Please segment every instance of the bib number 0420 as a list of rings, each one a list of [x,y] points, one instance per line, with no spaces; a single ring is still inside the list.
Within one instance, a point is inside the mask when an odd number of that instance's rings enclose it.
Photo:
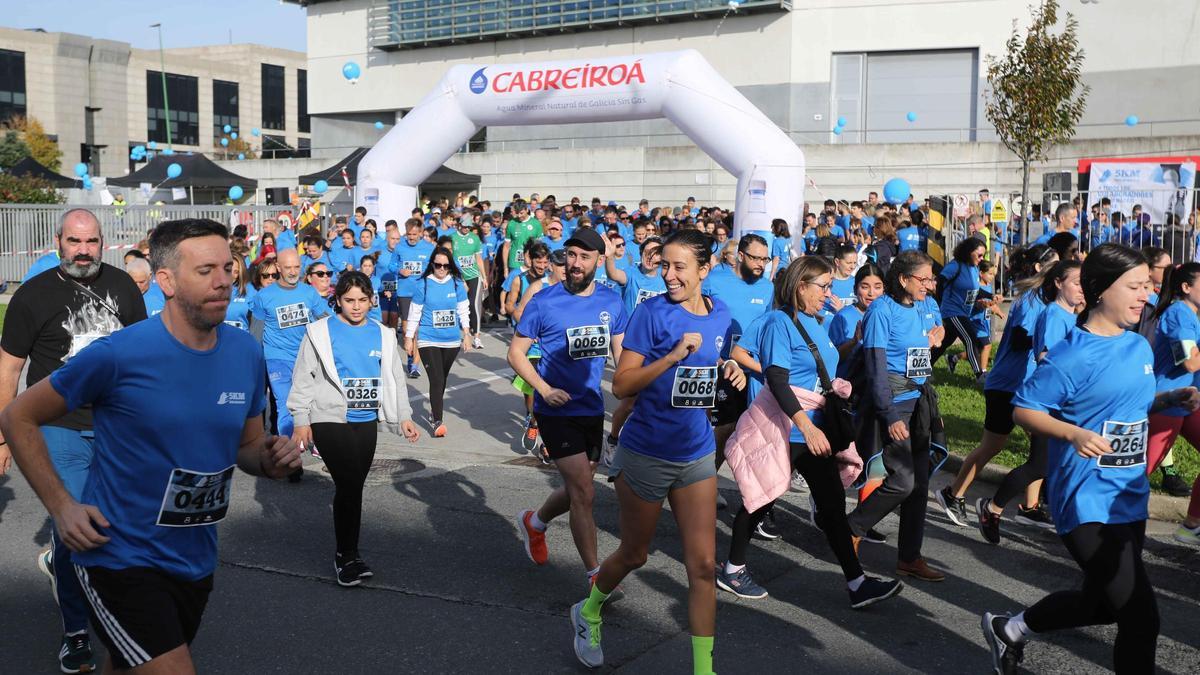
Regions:
[[[704,367],[681,367],[676,368],[672,389],[672,406],[679,408],[710,408],[714,406],[717,380],[717,370],[716,366]]]

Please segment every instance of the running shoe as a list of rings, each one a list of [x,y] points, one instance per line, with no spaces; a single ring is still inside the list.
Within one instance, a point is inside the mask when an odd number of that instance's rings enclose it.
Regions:
[[[954,497],[950,487],[952,486],[948,485],[935,493],[936,501],[943,510],[950,521],[956,525],[962,527],[968,527],[968,519],[965,498]]]
[[[552,459],[547,448],[543,442],[538,447],[538,455],[540,460],[543,465],[548,465],[552,464]]]
[[[779,539],[781,535],[778,529],[773,508],[768,511],[764,517],[756,526],[753,532],[755,537],[769,541]]]
[[[1161,484],[1162,489],[1170,495],[1178,497],[1187,497],[1191,495],[1191,486],[1185,482],[1175,469],[1174,467],[1164,467],[1162,470],[1163,474]]]
[[[410,363],[408,369],[408,377],[411,379],[420,379],[420,371],[418,367],[415,363]]]
[[[949,370],[952,374],[955,373],[957,365],[961,357],[957,354],[947,354],[946,358],[947,366]]]
[[[335,574],[337,583],[341,586],[346,587],[352,587],[360,585],[362,581],[361,573],[364,566],[361,560],[353,559],[349,561],[343,562],[335,555]]]
[[[726,573],[724,565],[717,564],[716,573],[716,586],[739,597],[749,599],[761,599],[767,597],[768,591],[755,582],[746,566],[733,573]]]
[[[809,508],[808,513],[808,519],[810,524],[815,528],[820,529],[816,519],[817,515],[817,509],[814,497],[810,494],[808,497],[808,504]]]
[[[1040,504],[1032,508],[1027,508],[1022,505],[1018,506],[1017,513],[1014,519],[1019,524],[1036,527],[1043,529],[1050,530],[1054,530],[1054,521]]]
[[[477,334],[473,339],[472,345],[474,350],[483,350],[483,344],[479,336]]]
[[[433,432],[433,436],[439,438],[445,437],[447,433],[446,425],[440,420],[435,420],[432,422]]]
[[[64,673],[84,673],[93,672],[96,668],[95,662],[89,637],[85,631],[75,635],[63,635],[59,654],[60,670]]]
[[[48,577],[50,583],[52,594],[57,604],[58,601],[56,581],[53,565],[53,548],[47,548],[39,553],[36,560],[36,563],[39,570]]]
[[[534,512],[531,508],[517,513],[517,528],[522,538],[524,548],[528,558],[537,565],[544,565],[548,560],[548,549],[546,544],[544,532],[536,530],[531,524],[531,519]]]
[[[719,510],[724,510],[728,508],[728,502],[726,498],[718,491],[716,497],[716,508]]]
[[[1023,656],[1023,645],[1011,642],[1005,634],[1004,628],[1011,615],[1005,614],[995,615],[989,612],[984,614],[981,621],[981,628],[990,650],[992,658],[993,670],[996,675],[1010,675],[1017,672],[1017,667]]]
[[[904,585],[898,580],[887,580],[866,576],[857,591],[848,589],[852,609],[860,609],[878,603],[899,593]]]
[[[797,492],[801,493],[809,491],[809,487],[804,477],[797,471],[793,471],[790,484],[790,490],[793,492]]]
[[[1193,528],[1189,528],[1182,524],[1174,534],[1174,539],[1178,542],[1195,546],[1200,546],[1200,526]]]
[[[887,536],[879,532],[875,529],[871,527],[862,538],[863,543],[864,542],[875,544],[885,544],[887,541]]]
[[[976,507],[978,526],[982,536],[989,543],[995,545],[999,544],[1001,539],[1000,530],[1000,515],[992,513],[989,507],[992,499],[985,497],[980,497],[976,503]]]
[[[617,439],[609,435],[604,435],[603,444],[600,462],[601,467],[606,471],[611,468],[617,446]]]
[[[525,450],[532,452],[536,447],[538,439],[538,429],[532,415],[528,415],[525,419],[522,440],[522,445]]]
[[[986,382],[988,371],[982,371],[976,375],[976,382],[978,386],[984,386]]]
[[[375,575],[373,571],[360,557],[353,561],[359,563],[359,578],[363,579],[371,578]]]
[[[572,606],[570,613],[570,618],[574,635],[573,644],[575,653],[579,661],[584,665],[590,668],[597,668],[603,665],[603,654],[601,646],[601,622],[597,620],[594,624],[582,616],[583,600]]]
[[[897,573],[904,576],[909,576],[920,580],[932,582],[940,582],[945,580],[945,574],[929,566],[923,558],[919,558],[911,562],[898,561],[897,568]]]

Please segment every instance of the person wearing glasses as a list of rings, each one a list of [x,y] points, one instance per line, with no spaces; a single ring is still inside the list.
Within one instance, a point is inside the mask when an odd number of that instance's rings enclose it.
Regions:
[[[333,273],[324,262],[317,261],[309,264],[305,269],[304,283],[314,288],[321,297],[331,301],[333,294],[333,286],[332,281]]]
[[[418,351],[426,370],[430,385],[429,395],[432,431],[435,437],[443,437],[448,433],[443,421],[443,401],[447,377],[460,350],[466,352],[471,350],[469,306],[466,284],[449,248],[440,246],[434,252],[427,267],[416,284],[406,326],[404,346],[410,357]]]
[[[860,413],[863,424],[860,443],[878,436],[883,439],[882,460],[887,473],[882,483],[846,517],[857,542],[889,513],[900,508],[897,573],[930,582],[944,581],[945,574],[929,566],[921,555],[929,475],[931,428],[936,418],[936,394],[933,389],[931,350],[941,344],[945,334],[939,309],[930,294],[935,284],[931,257],[919,251],[905,251],[894,259],[885,279],[886,294],[870,304],[863,319],[863,349],[868,391],[863,394]],[[866,442],[857,450],[864,459],[872,455],[874,442]]]
[[[563,249],[565,244],[565,240],[563,234],[563,226],[561,221],[557,218],[552,218],[546,227],[546,234],[540,240],[547,245],[551,252]]]
[[[252,285],[258,292],[274,284],[279,280],[280,275],[276,261],[266,261],[253,265],[250,269],[250,277]]]

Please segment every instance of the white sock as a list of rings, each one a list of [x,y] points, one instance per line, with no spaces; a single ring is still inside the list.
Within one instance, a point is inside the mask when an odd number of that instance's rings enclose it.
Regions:
[[[70,633],[67,633],[66,636],[71,637],[88,634],[86,629],[85,629],[83,630],[82,630]]]
[[[865,575],[861,575],[855,579],[848,581],[847,584],[848,588],[852,591],[857,591],[865,581]]]
[[[592,569],[586,572],[588,578],[590,579],[596,575],[597,575],[600,570],[600,566],[599,565]]]
[[[724,568],[726,574],[733,574],[738,572],[745,568],[745,565],[734,565],[730,562],[726,562]]]
[[[548,529],[548,524],[541,521],[536,510],[532,512],[530,519],[530,525],[536,530],[540,532],[544,532]]]
[[[1024,611],[1010,618],[1009,618],[1004,627],[1004,631],[1007,638],[1014,643],[1020,644],[1026,641],[1033,633],[1024,620]]]

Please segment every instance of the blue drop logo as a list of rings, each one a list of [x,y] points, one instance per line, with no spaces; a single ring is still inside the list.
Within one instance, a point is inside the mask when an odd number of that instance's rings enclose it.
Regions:
[[[488,84],[488,79],[484,74],[485,68],[481,68],[473,74],[470,80],[469,85],[470,90],[476,94],[481,94],[486,91]]]

